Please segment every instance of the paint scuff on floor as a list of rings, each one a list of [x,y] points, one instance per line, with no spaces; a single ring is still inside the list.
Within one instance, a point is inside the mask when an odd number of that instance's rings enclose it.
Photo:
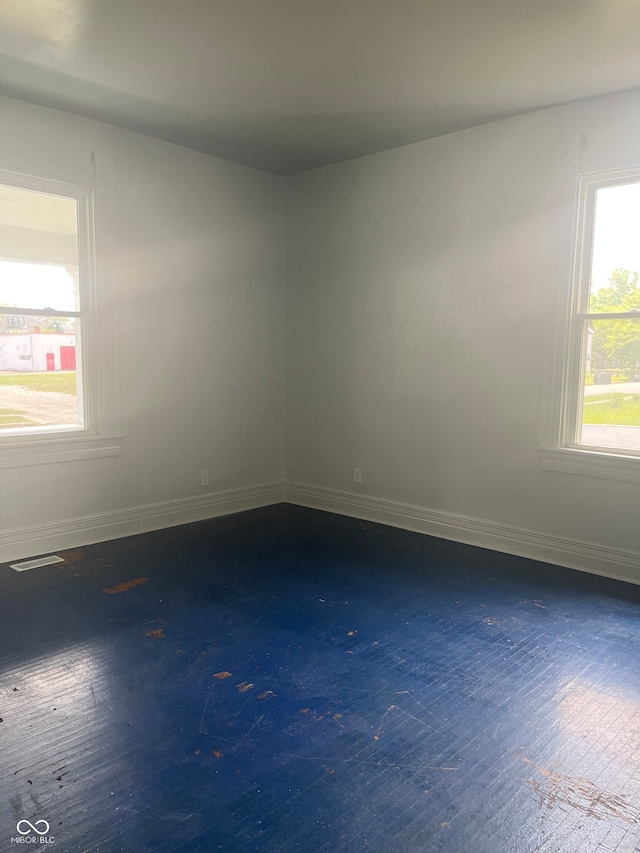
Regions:
[[[559,806],[566,805],[598,820],[608,820],[616,818],[629,823],[636,823],[640,821],[640,812],[620,796],[597,787],[591,780],[572,776],[561,771],[540,766],[524,756],[520,756],[522,761],[536,770],[544,778],[525,780],[526,784],[534,790],[547,806]]]
[[[101,588],[103,592],[109,594],[115,594],[127,591],[132,588],[146,583],[149,579],[146,577],[141,577],[125,582],[123,582],[112,587]]]

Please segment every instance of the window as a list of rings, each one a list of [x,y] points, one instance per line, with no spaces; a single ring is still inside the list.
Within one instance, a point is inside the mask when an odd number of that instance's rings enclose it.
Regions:
[[[98,257],[97,246],[104,247],[105,233],[98,235],[99,228],[107,224],[105,199],[96,191],[96,167],[69,180],[0,168],[0,468],[118,454],[119,446],[114,410],[113,378],[110,369],[113,353],[107,298],[106,257]]]
[[[73,197],[35,191],[0,183],[0,430],[5,433],[44,431],[55,428],[77,429],[84,427],[85,419],[82,391],[82,355],[81,348],[84,301],[79,287],[78,206],[84,200]]]
[[[582,403],[577,430],[577,440],[580,445],[615,449],[627,453],[640,454],[640,240],[640,175],[637,181],[596,185],[593,213],[589,203],[588,218],[593,221],[588,280],[585,289],[588,301],[581,319],[583,327],[581,331],[583,355],[580,376]]]
[[[567,304],[567,321],[564,336],[562,358],[557,358],[557,369],[563,373],[556,392],[555,434],[550,447],[543,449],[543,468],[606,476],[628,480],[640,479],[640,168],[585,175],[578,180],[578,210],[571,292]]]

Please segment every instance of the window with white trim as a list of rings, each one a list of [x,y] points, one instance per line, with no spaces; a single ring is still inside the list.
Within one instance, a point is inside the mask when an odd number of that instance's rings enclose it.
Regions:
[[[83,367],[82,348],[84,296],[80,288],[79,242],[87,240],[79,231],[79,208],[87,203],[83,196],[59,195],[3,183],[0,187],[0,428],[3,434],[82,428],[86,422],[82,389]]]
[[[557,395],[555,440],[543,450],[543,464],[545,468],[634,480],[640,479],[640,172],[639,168],[605,171],[583,175],[578,180],[578,198],[571,292],[568,300],[562,364],[562,376]]]
[[[105,234],[98,235],[99,226],[106,228],[105,204],[96,191],[96,168],[81,173],[81,181],[0,169],[0,468],[111,455],[120,452],[114,407],[112,363],[113,353],[106,288],[106,258],[97,257],[100,243],[105,251]]]

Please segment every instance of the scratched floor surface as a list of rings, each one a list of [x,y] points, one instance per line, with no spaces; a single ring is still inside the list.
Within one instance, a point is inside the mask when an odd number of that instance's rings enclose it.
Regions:
[[[19,574],[0,566],[0,850],[25,849],[16,839],[42,838],[28,847],[70,853],[152,852],[333,853],[551,853],[630,852],[640,849],[640,589],[611,581],[325,513],[284,505],[64,553],[65,563]]]

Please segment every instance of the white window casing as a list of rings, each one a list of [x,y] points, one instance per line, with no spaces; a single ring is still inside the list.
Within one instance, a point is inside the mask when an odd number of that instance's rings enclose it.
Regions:
[[[640,482],[640,451],[589,445],[579,441],[582,416],[584,371],[589,319],[618,319],[633,316],[625,313],[602,315],[589,314],[588,309],[595,217],[595,202],[598,189],[640,182],[640,164],[637,153],[629,155],[622,153],[596,158],[587,158],[583,155],[575,158],[576,167],[566,169],[561,181],[565,218],[560,235],[558,274],[560,294],[556,333],[547,367],[548,373],[544,392],[542,434],[539,449],[542,468],[551,471],[607,478],[631,482]]]
[[[53,164],[0,157],[0,183],[29,190],[74,198],[78,206],[78,261],[81,298],[77,332],[81,340],[81,356],[77,371],[77,382],[81,392],[82,414],[77,425],[37,427],[0,431],[0,468],[5,468],[118,455],[120,451],[121,437],[117,413],[116,364],[113,306],[110,277],[110,236],[111,208],[114,177],[113,163],[109,157],[94,152],[91,165],[86,168],[68,168]]]

